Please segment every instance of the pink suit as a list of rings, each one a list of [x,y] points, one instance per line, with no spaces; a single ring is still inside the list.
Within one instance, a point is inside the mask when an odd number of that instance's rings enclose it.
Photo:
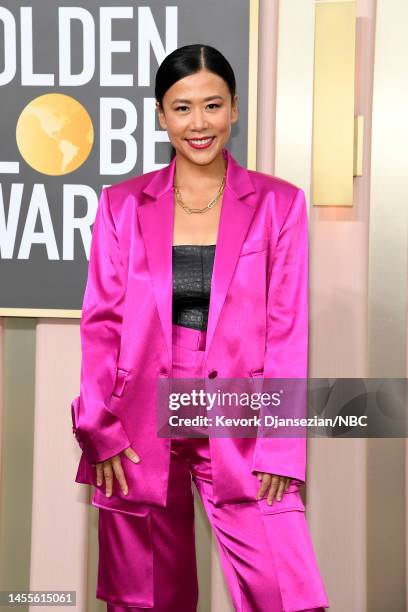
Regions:
[[[172,316],[173,177],[175,168],[175,157],[170,164],[161,169],[119,183],[103,190],[94,225],[87,285],[83,301],[81,327],[82,356],[80,394],[72,403],[73,430],[83,451],[75,481],[96,485],[94,465],[132,445],[141,458],[140,464],[135,464],[122,454],[122,464],[129,487],[127,497],[122,493],[115,478],[112,498],[106,498],[102,487],[95,487],[92,502],[111,523],[128,520],[123,515],[134,517],[134,526],[167,506],[174,460],[172,440],[156,436],[156,378],[175,376]],[[305,378],[307,374],[308,302],[308,258],[307,215],[303,191],[290,183],[272,176],[244,168],[224,149],[228,165],[214,264],[206,341],[200,362],[200,375],[212,378],[249,377]],[[328,605],[327,596],[317,568],[298,487],[306,478],[306,438],[299,438],[247,439],[210,438],[207,448],[211,461],[211,502],[215,512],[226,516],[237,509],[257,509],[259,521],[268,514],[271,539],[278,529],[290,546],[275,544],[274,566],[282,599],[268,610],[286,612]],[[288,476],[295,480],[281,502],[275,501],[270,508],[265,500],[254,501],[259,485],[255,470]],[[123,604],[153,608],[153,592],[150,588],[150,600],[147,607],[134,594]],[[114,552],[104,539],[102,563]],[[120,596],[105,594],[106,601],[121,604]],[[98,587],[102,593],[107,577],[101,572]],[[142,546],[146,563],[150,553]],[[236,525],[244,523],[243,516],[237,520]],[[141,562],[140,572],[147,568]]]

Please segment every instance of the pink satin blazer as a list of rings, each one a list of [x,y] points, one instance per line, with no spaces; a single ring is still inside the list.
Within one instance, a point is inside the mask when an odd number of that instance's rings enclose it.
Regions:
[[[87,281],[83,302],[80,329],[82,353],[80,393],[71,403],[73,430],[82,451],[75,482],[97,485],[94,464],[119,453],[130,445],[142,459],[137,465],[122,454],[121,458],[129,489],[128,496],[123,494],[115,477],[112,497],[106,498],[103,486],[94,488],[93,505],[138,515],[146,513],[146,505],[166,506],[171,439],[156,435],[156,377],[172,377],[172,253],[174,205],[173,182],[175,163],[174,159],[165,167],[103,188],[94,224]],[[228,165],[214,263],[204,362],[206,377],[239,377],[306,378],[308,346],[308,237],[306,204],[303,190],[283,179],[241,167],[226,148],[222,150]],[[210,438],[215,504],[254,500],[259,486],[255,470],[287,476],[305,483],[306,463],[306,438]],[[299,494],[283,496],[280,507],[290,504],[304,508]]]

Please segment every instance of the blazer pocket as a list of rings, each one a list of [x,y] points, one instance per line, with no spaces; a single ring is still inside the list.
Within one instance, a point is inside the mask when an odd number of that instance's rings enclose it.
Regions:
[[[267,502],[267,495],[261,500],[257,500],[258,505],[260,510],[262,514],[272,514],[289,511],[305,511],[305,506],[300,495],[298,491],[292,492],[287,492],[283,494],[281,501],[277,501],[275,498],[271,506]]]
[[[116,397],[120,397],[123,395],[124,391],[129,375],[129,371],[121,368],[117,368],[115,382],[113,391],[112,395]]]
[[[266,249],[269,241],[265,238],[261,238],[263,239],[258,239],[244,242],[241,249],[240,256],[241,256],[262,251]]]

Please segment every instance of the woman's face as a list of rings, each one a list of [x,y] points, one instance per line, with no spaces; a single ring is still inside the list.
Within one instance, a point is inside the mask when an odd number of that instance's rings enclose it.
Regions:
[[[176,151],[177,155],[181,155],[194,163],[201,165],[206,165],[210,163],[219,155],[230,136],[232,123],[236,122],[238,118],[237,94],[231,104],[230,92],[226,83],[222,78],[204,69],[196,73],[180,79],[167,90],[163,98],[163,110],[156,101],[160,126],[167,131],[170,141]],[[213,139],[208,147],[199,149],[190,144],[191,140],[207,138]]]

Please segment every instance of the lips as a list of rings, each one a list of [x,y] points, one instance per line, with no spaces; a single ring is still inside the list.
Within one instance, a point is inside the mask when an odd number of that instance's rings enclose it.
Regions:
[[[192,148],[197,149],[205,149],[209,147],[213,142],[215,138],[216,137],[205,137],[207,138],[193,139],[187,139],[187,141]]]

